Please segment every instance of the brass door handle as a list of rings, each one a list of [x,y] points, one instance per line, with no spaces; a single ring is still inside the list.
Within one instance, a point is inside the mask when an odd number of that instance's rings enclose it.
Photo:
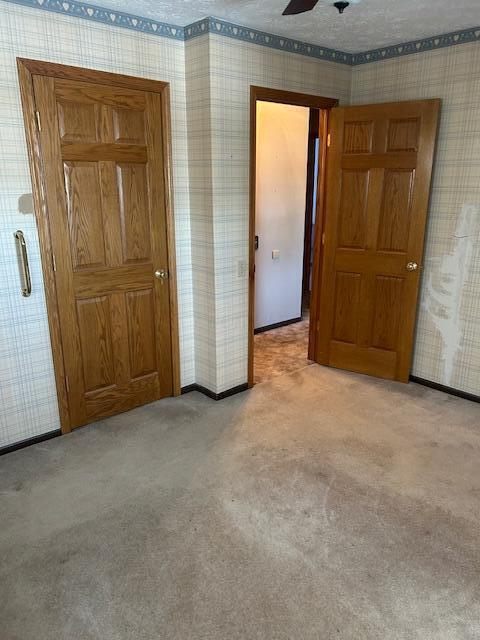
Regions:
[[[16,241],[17,255],[22,286],[21,290],[22,296],[27,297],[31,295],[32,288],[30,272],[28,260],[27,249],[24,235],[21,230],[18,230],[13,234]]]
[[[157,279],[164,280],[168,278],[168,271],[164,269],[158,269],[160,270],[156,270],[154,274]]]
[[[413,261],[409,261],[406,265],[406,270],[411,271],[415,271],[419,269],[419,267],[418,263]]]

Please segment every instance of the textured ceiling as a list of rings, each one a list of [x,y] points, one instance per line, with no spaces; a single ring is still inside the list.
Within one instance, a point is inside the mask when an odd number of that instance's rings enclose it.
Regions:
[[[96,0],[84,0],[103,7],[151,18],[163,22],[184,26],[207,16],[211,16],[252,28],[348,52],[358,52],[480,25],[480,0],[363,0],[358,4],[352,4],[341,16],[328,0],[320,0],[313,12],[283,18],[281,14],[289,0]]]

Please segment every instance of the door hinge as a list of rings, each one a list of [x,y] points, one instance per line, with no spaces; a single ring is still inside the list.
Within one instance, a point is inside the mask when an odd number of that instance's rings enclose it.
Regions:
[[[326,232],[322,233],[321,242],[322,246],[325,245],[325,233]]]
[[[41,132],[41,120],[39,111],[35,111],[35,114],[37,125],[38,130]]]
[[[65,384],[67,393],[69,393],[69,381],[67,376],[66,374],[64,378],[65,380]]]
[[[52,259],[52,268],[55,273],[57,270],[56,263],[55,254],[52,253],[51,255]]]
[[[330,132],[327,136],[327,147],[330,147],[331,145],[331,136]]]

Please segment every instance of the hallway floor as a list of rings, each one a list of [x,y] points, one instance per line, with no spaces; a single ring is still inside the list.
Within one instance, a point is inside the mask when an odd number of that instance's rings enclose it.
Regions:
[[[251,390],[217,402],[195,392],[147,405],[75,431],[71,434],[6,455],[0,459],[0,622],[2,640],[316,640],[466,640],[480,637],[480,473],[480,405],[413,384],[404,385],[313,365],[256,386]]]
[[[254,338],[254,384],[264,382],[276,376],[300,369],[312,363],[308,358],[309,330],[309,324],[308,311],[302,320],[293,324],[257,334]]]

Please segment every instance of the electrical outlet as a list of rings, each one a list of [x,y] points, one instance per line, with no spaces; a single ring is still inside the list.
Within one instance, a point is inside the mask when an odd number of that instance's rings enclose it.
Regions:
[[[280,250],[276,249],[275,249],[273,250],[272,251],[272,260],[279,260],[280,258]]]

